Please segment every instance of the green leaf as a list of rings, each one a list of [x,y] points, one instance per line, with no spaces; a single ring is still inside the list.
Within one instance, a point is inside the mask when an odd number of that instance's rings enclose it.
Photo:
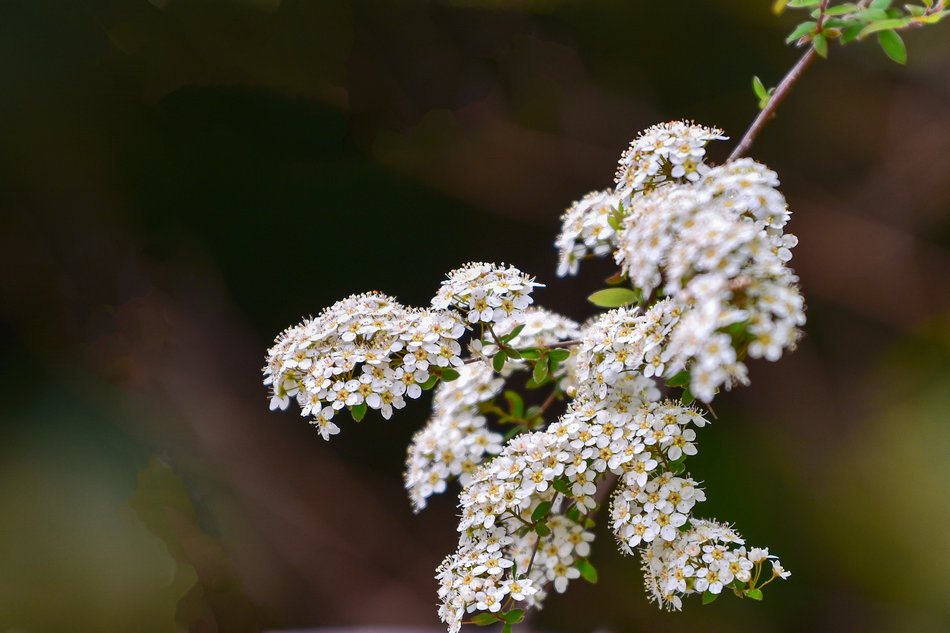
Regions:
[[[817,54],[823,58],[827,58],[828,50],[828,45],[827,38],[823,34],[819,33],[814,36],[812,42],[813,46]]]
[[[557,491],[563,494],[569,494],[570,490],[569,484],[563,479],[558,479],[552,480],[552,487]]]
[[[879,9],[872,9],[866,9],[856,12],[853,17],[858,20],[866,22],[871,22],[879,20],[885,20],[889,17],[886,11]]]
[[[873,9],[882,9],[880,10],[887,9],[891,4],[893,0],[872,0],[869,7]]]
[[[613,275],[605,280],[605,282],[611,285],[618,285],[625,282],[627,280],[627,276],[621,271],[619,271]]]
[[[684,463],[686,458],[686,454],[680,457],[680,458],[669,463],[669,470],[674,474],[678,474],[682,473],[685,469]]]
[[[900,19],[888,19],[877,21],[867,25],[859,34],[858,37],[863,38],[870,34],[875,32],[899,28],[905,27],[914,20],[911,18],[902,18]]]
[[[504,351],[509,358],[517,360],[522,358],[521,353],[516,349],[512,347],[507,347]]]
[[[769,95],[767,90],[761,81],[758,76],[754,76],[752,83],[754,92],[757,97],[761,100],[768,99]]]
[[[695,400],[695,398],[689,389],[690,388],[686,388],[683,393],[681,397],[681,401],[682,401],[684,405],[688,405],[692,404]]]
[[[541,352],[535,348],[523,348],[519,350],[519,351],[523,359],[528,359],[530,360],[537,359],[541,356]]]
[[[623,288],[608,288],[596,292],[588,297],[588,301],[597,306],[611,308],[627,305],[637,301],[637,293],[631,289]]]
[[[506,359],[506,354],[502,351],[498,351],[495,355],[492,362],[493,368],[495,372],[501,372],[504,367]]]
[[[504,617],[508,624],[512,624],[522,622],[524,619],[524,610],[520,609],[514,609],[506,613]]]
[[[353,418],[356,422],[360,422],[364,417],[366,413],[367,409],[367,405],[365,403],[361,403],[361,404],[351,407],[351,414]]]
[[[531,522],[536,522],[540,520],[546,516],[549,512],[551,508],[552,503],[549,501],[544,501],[538,505],[532,513],[531,518]]]
[[[536,405],[533,405],[527,409],[525,413],[525,419],[530,420],[539,416],[543,412],[540,406]]]
[[[937,23],[938,22],[948,15],[950,15],[950,10],[945,10],[937,13],[932,14],[932,15],[915,19],[914,21],[929,24]]]
[[[689,383],[690,378],[690,374],[688,370],[684,370],[679,372],[669,379],[666,383],[667,386],[674,387],[686,385]]]
[[[900,64],[906,65],[906,48],[899,34],[892,30],[887,30],[878,32],[878,39],[882,48],[891,59]]]
[[[859,24],[848,28],[843,31],[840,40],[842,44],[846,44],[856,39],[860,33],[863,28],[863,24]]]
[[[551,529],[544,523],[539,523],[534,527],[534,531],[540,536],[543,537],[547,536],[551,533]]]
[[[763,600],[763,595],[761,589],[751,589],[745,592],[745,594],[748,597],[755,600]]]
[[[790,0],[787,4],[788,7],[793,8],[805,8],[819,5],[822,0]]]
[[[607,217],[608,225],[616,231],[621,231],[621,219],[615,214],[612,213]]]
[[[580,513],[576,506],[572,505],[565,514],[570,520],[575,522],[575,523],[579,522],[580,518]]]
[[[503,626],[502,633],[512,633],[512,627],[511,623],[506,622]]]
[[[533,376],[534,381],[540,385],[545,379],[548,375],[548,366],[547,362],[539,361],[534,365]]]
[[[841,5],[830,7],[825,11],[825,16],[834,16],[841,15],[853,12],[859,9],[858,5],[854,3],[846,3]]]
[[[495,623],[499,620],[496,615],[492,613],[482,612],[472,617],[471,622],[479,626],[486,626],[491,625]]]
[[[580,559],[576,561],[574,566],[580,571],[582,577],[588,582],[595,585],[598,581],[598,575],[596,569],[586,560]]]
[[[719,594],[714,594],[707,590],[706,590],[702,597],[702,604],[706,605],[711,603],[718,598]]]
[[[460,375],[458,371],[450,368],[446,368],[441,371],[441,380],[445,382],[450,382],[458,379]]]
[[[564,349],[553,349],[548,352],[549,356],[554,360],[558,362],[562,362],[567,359],[570,355],[570,350]]]
[[[431,374],[427,380],[422,384],[420,385],[421,389],[426,390],[430,389],[435,386],[439,379],[438,375]]]
[[[507,390],[503,393],[506,400],[507,400],[512,417],[520,419],[523,418],[524,412],[524,403],[522,397],[516,392],[511,390]]]
[[[502,337],[502,341],[506,343],[509,342],[521,333],[525,327],[525,324],[521,324],[512,330],[512,332]]]
[[[813,32],[817,25],[817,22],[813,21],[807,21],[797,26],[786,38],[786,44],[789,44]]]

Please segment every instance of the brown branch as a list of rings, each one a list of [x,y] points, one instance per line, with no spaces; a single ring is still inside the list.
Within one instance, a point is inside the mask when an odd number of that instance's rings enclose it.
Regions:
[[[782,80],[773,93],[766,106],[760,112],[727,159],[727,162],[741,157],[749,148],[764,125],[774,114],[778,106],[798,79],[815,58],[817,54],[814,48],[810,46],[807,52],[803,55]]]

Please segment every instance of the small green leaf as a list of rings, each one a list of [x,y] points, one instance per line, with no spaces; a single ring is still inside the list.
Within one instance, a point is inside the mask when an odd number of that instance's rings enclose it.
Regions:
[[[786,37],[786,44],[789,44],[813,32],[817,25],[817,22],[813,21],[807,21],[800,24]]]
[[[512,347],[505,348],[505,353],[509,358],[517,360],[522,358],[521,353],[516,349]]]
[[[548,363],[541,360],[535,364],[533,372],[533,376],[534,381],[540,385],[545,379],[548,375]]]
[[[869,6],[873,9],[881,9],[881,10],[889,8],[893,0],[872,0]]]
[[[929,24],[937,23],[938,22],[948,15],[950,15],[950,10],[945,10],[937,13],[932,14],[929,16],[917,18],[913,21]]]
[[[543,412],[540,406],[536,405],[533,405],[527,409],[525,413],[525,419],[530,420],[539,416]]]
[[[679,372],[669,379],[666,383],[667,386],[674,387],[686,385],[689,383],[690,378],[690,374],[688,370],[684,370]]]
[[[621,271],[619,271],[613,275],[605,280],[605,282],[611,285],[617,285],[623,283],[627,280],[627,276]]]
[[[506,343],[509,342],[521,333],[525,327],[525,324],[521,324],[512,330],[512,332],[502,337],[502,341]]]
[[[901,28],[905,27],[913,21],[913,18],[902,18],[898,19],[885,19],[868,24],[859,34],[858,38],[863,38],[872,33],[887,30]]]
[[[472,617],[471,622],[479,626],[486,626],[494,624],[498,621],[498,617],[492,613],[482,612]]]
[[[551,533],[551,529],[544,523],[539,523],[534,527],[534,531],[540,536],[543,537],[547,536]]]
[[[367,406],[365,403],[361,403],[361,404],[351,407],[351,414],[353,418],[356,422],[360,422],[364,417],[367,411]]]
[[[718,598],[719,594],[714,594],[707,590],[706,590],[702,597],[702,604],[706,605],[711,603]]]
[[[421,389],[426,390],[430,389],[435,386],[439,379],[438,375],[431,374],[425,382],[420,385]]]
[[[458,371],[453,369],[447,368],[441,371],[441,380],[445,382],[450,382],[458,379],[460,375]]]
[[[524,412],[524,403],[522,397],[517,392],[510,390],[505,390],[504,396],[509,405],[510,412],[512,417],[519,419],[523,418]]]
[[[761,100],[764,99],[768,99],[769,95],[767,90],[761,81],[758,76],[754,76],[752,84],[755,95]]]
[[[493,368],[495,372],[501,372],[504,367],[506,359],[506,354],[502,351],[498,351],[495,355],[492,362]]]
[[[682,401],[684,405],[688,405],[692,404],[695,400],[695,398],[689,389],[690,388],[686,388],[683,393],[681,397],[681,401]]]
[[[631,289],[623,288],[608,288],[596,292],[588,297],[588,301],[597,306],[611,308],[627,305],[637,301],[637,293]]]
[[[563,479],[554,479],[552,482],[552,487],[557,491],[563,494],[569,494],[570,490],[569,484]]]
[[[856,39],[863,28],[863,23],[858,23],[843,30],[840,38],[841,44],[846,44]]]
[[[575,522],[575,523],[579,522],[580,518],[580,513],[576,506],[572,505],[566,513],[566,515],[570,520]]]
[[[892,30],[878,31],[878,39],[882,48],[889,57],[896,62],[903,65],[906,65],[906,48],[899,34]]]
[[[846,3],[844,4],[827,8],[825,12],[825,16],[834,16],[841,15],[853,12],[859,9],[858,5],[854,3]]]
[[[685,469],[684,463],[686,458],[686,454],[680,457],[680,458],[669,463],[669,471],[674,474],[678,474],[682,473]]]
[[[506,613],[504,617],[508,624],[512,624],[522,622],[524,619],[524,610],[520,609],[514,609]]]
[[[550,358],[558,362],[562,362],[567,359],[570,355],[570,350],[564,349],[553,349],[548,352]]]
[[[576,561],[574,566],[580,571],[582,577],[588,582],[595,585],[598,581],[598,575],[596,569],[586,560],[580,559]]]
[[[502,633],[512,633],[512,624],[507,622],[503,625]]]
[[[550,510],[552,505],[550,501],[544,501],[538,505],[532,513],[531,518],[531,522],[536,522],[540,520],[546,516]]]
[[[758,589],[751,589],[745,592],[745,594],[748,597],[752,599],[761,601],[763,598],[762,590]]]
[[[813,46],[817,54],[823,58],[827,58],[828,50],[828,45],[827,38],[823,34],[819,33],[814,36],[812,42]]]
[[[620,231],[621,227],[621,219],[615,214],[612,213],[607,217],[608,225],[616,231]]]
[[[795,8],[805,8],[819,5],[821,2],[821,0],[790,0],[787,4],[788,7]]]
[[[535,348],[523,348],[519,350],[519,351],[523,359],[527,359],[531,360],[539,358],[541,355],[540,351]]]

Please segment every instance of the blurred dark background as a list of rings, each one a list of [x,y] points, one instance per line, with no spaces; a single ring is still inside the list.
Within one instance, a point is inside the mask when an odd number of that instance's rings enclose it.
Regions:
[[[223,631],[374,624],[437,626],[434,568],[456,543],[451,494],[414,517],[400,485],[405,445],[427,415],[422,401],[387,422],[372,414],[327,444],[294,412],[270,413],[260,377],[265,351],[279,330],[353,292],[378,288],[413,306],[427,303],[446,271],[468,260],[509,261],[548,284],[537,301],[582,320],[594,312],[582,299],[610,273],[608,264],[589,263],[578,279],[557,280],[552,244],[563,209],[589,190],[611,185],[617,156],[639,129],[681,117],[723,127],[734,139],[710,150],[721,161],[756,113],[751,76],[774,86],[800,53],[781,42],[803,14],[771,15],[771,1],[539,1],[97,0],[1,0],[0,5],[0,328],[2,335],[0,498],[0,630],[27,632]],[[705,430],[690,470],[708,489],[703,514],[732,522],[754,544],[768,544],[794,575],[757,603],[726,597],[705,608],[691,601],[681,615],[660,613],[644,599],[638,561],[620,557],[606,531],[594,555],[602,580],[551,598],[535,625],[549,631],[947,631],[950,623],[950,204],[950,25],[908,33],[909,66],[897,67],[871,41],[840,48],[810,69],[750,151],[780,174],[801,242],[793,261],[807,299],[809,320],[801,347],[778,363],[752,363],[752,386],[717,398],[718,422]]]

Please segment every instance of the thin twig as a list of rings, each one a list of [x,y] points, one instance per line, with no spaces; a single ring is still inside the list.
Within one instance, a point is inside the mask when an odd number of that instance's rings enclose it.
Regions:
[[[771,96],[765,108],[762,109],[727,159],[728,162],[740,157],[747,151],[767,120],[773,116],[776,109],[794,84],[818,54],[813,47],[809,47],[808,51],[803,55],[782,80]]]

